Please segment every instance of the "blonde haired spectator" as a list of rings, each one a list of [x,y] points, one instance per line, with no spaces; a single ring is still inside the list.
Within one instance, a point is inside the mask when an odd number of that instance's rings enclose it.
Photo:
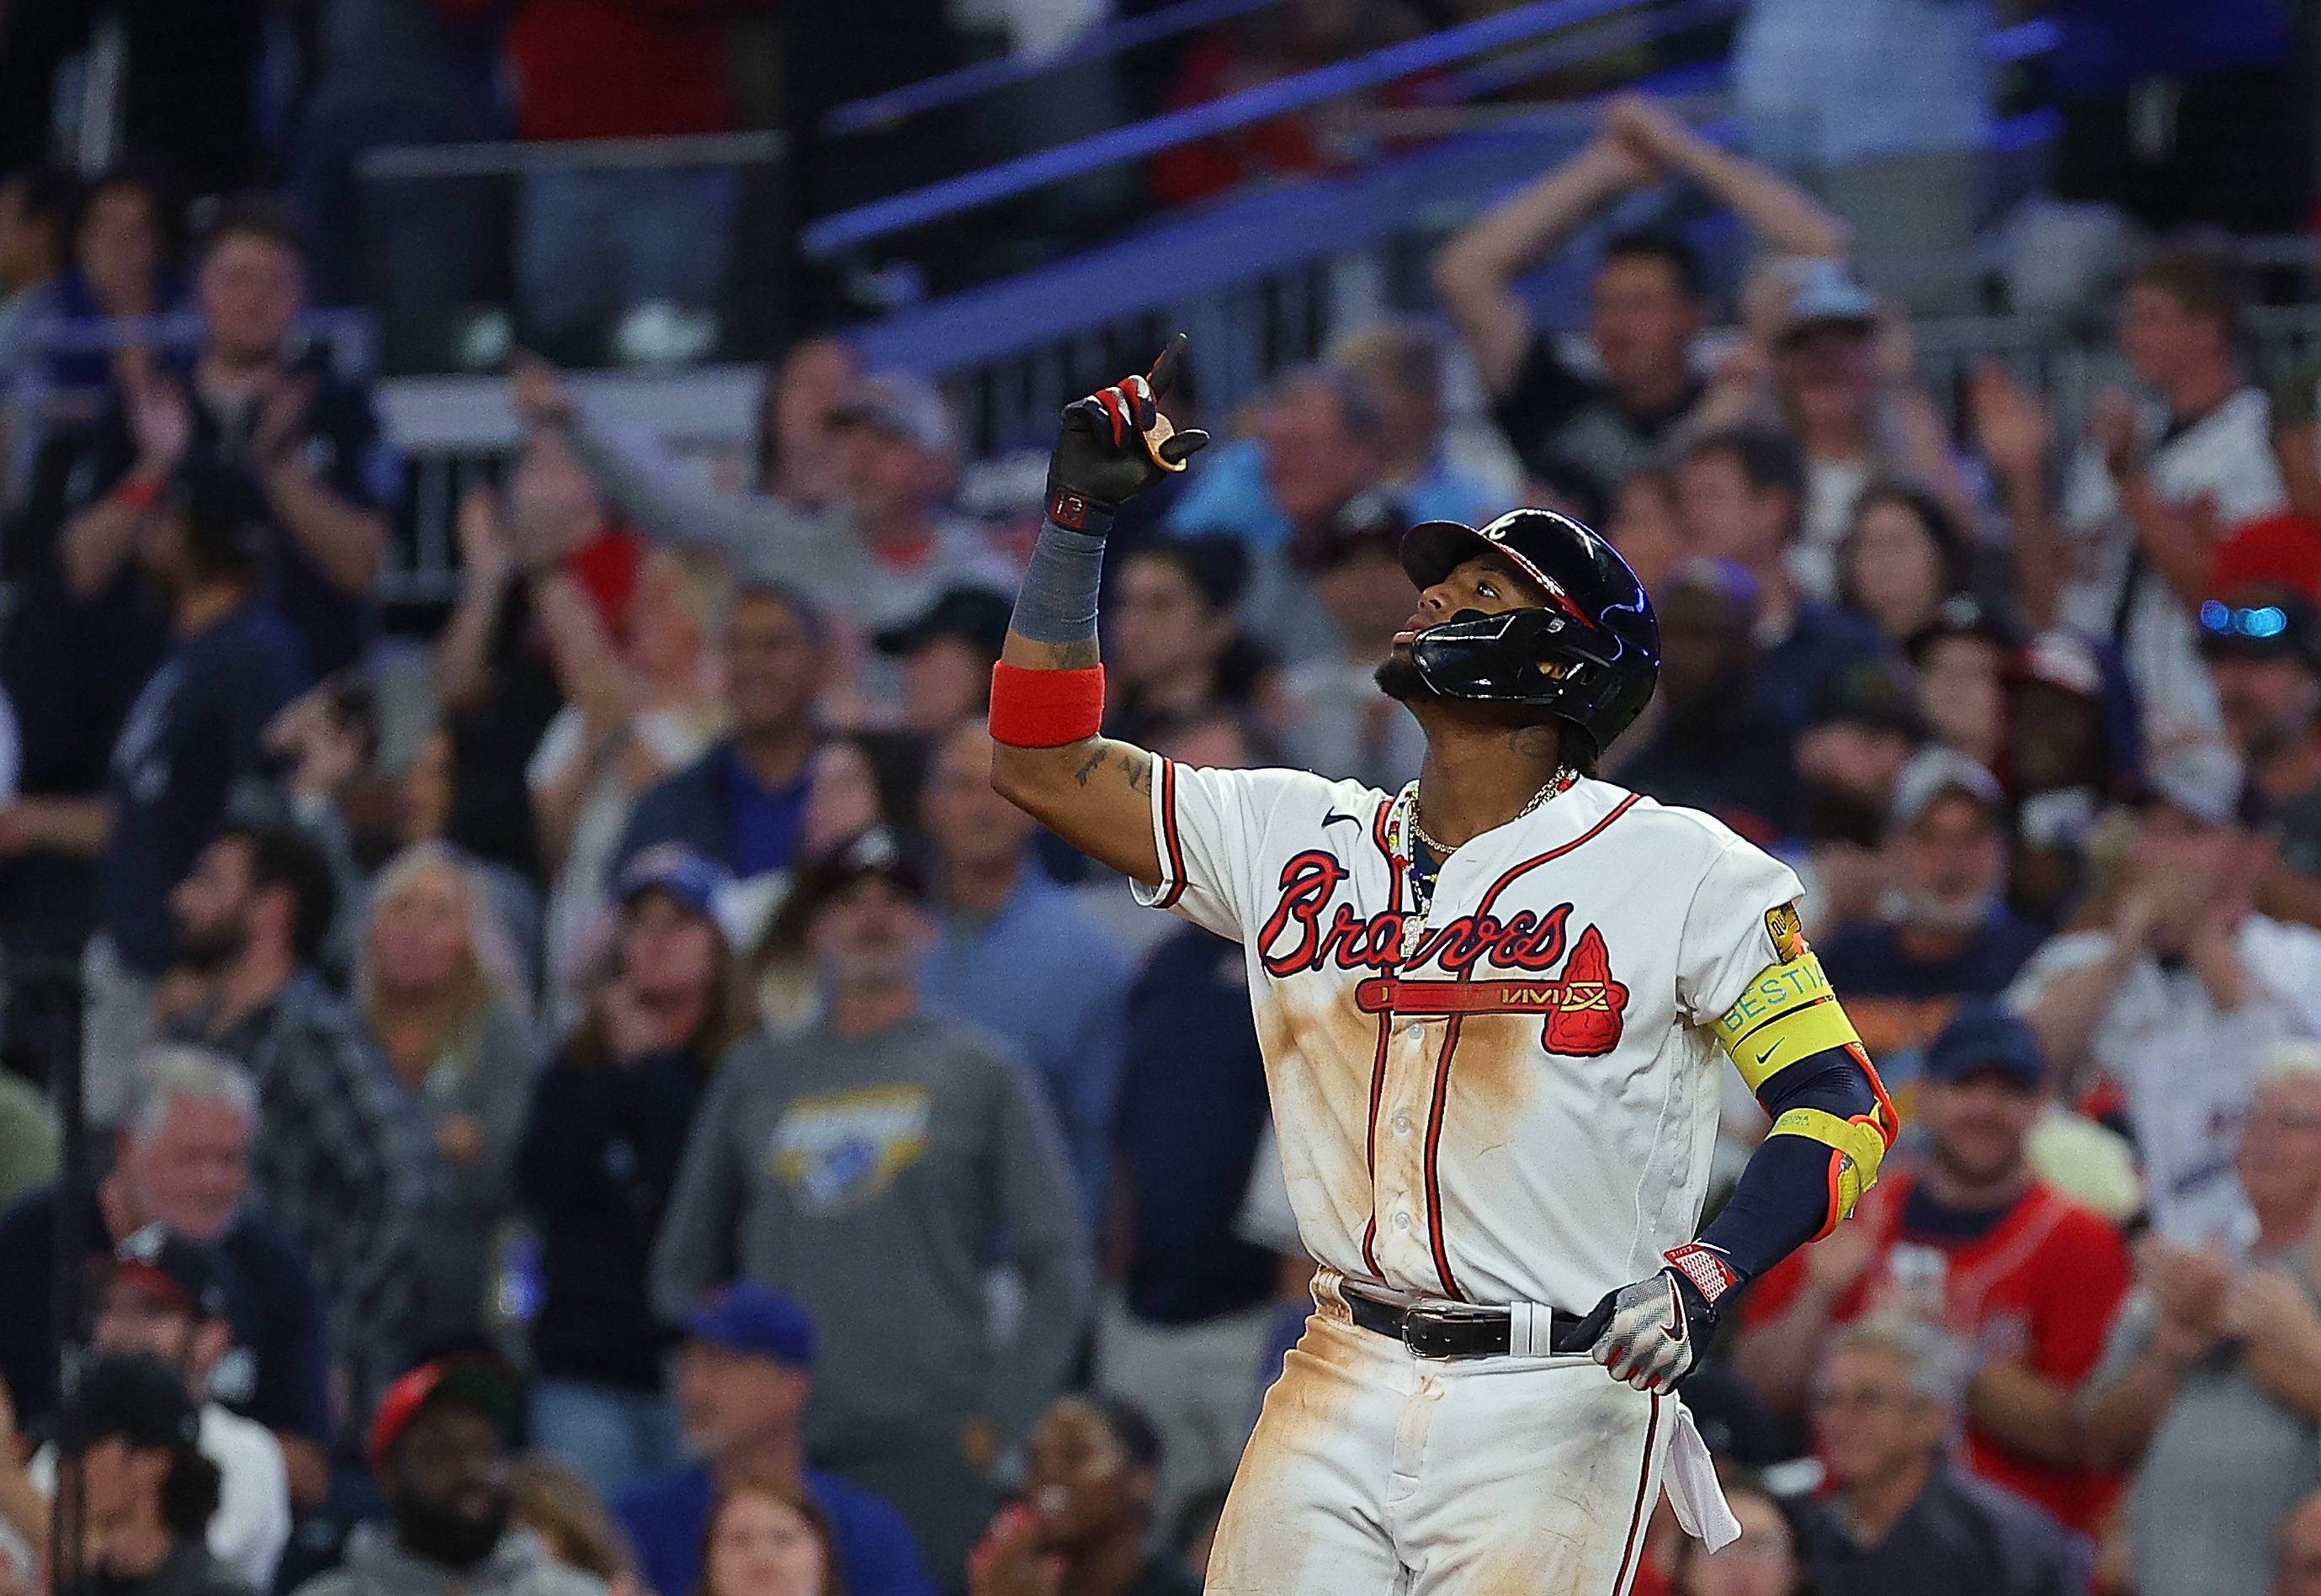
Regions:
[[[414,1335],[422,1345],[480,1333],[486,1326],[496,1252],[516,1208],[512,1164],[542,1047],[529,1021],[526,984],[473,865],[450,846],[429,840],[406,848],[384,866],[374,885],[355,960],[354,997],[367,1029],[388,1059],[401,1085],[419,1100],[447,1174],[414,1309]]]

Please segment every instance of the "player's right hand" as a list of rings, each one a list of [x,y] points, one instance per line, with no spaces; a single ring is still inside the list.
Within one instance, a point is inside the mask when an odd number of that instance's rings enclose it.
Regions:
[[[1133,376],[1071,404],[1064,410],[1048,479],[1048,513],[1061,525],[1079,530],[1086,508],[1107,514],[1130,497],[1157,483],[1167,473],[1183,469],[1187,458],[1207,443],[1209,435],[1198,430],[1174,431],[1155,403],[1169,392],[1188,342],[1182,332],[1174,335],[1147,376]]]

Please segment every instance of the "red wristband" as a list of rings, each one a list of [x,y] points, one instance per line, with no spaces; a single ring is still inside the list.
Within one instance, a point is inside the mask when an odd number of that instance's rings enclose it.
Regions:
[[[1101,727],[1105,693],[1103,667],[1060,670],[1019,667],[999,661],[993,668],[988,729],[995,741],[1010,747],[1047,748],[1065,746],[1097,734]]]
[[[114,489],[112,496],[124,507],[137,513],[150,512],[159,502],[165,490],[164,483],[125,478]]]

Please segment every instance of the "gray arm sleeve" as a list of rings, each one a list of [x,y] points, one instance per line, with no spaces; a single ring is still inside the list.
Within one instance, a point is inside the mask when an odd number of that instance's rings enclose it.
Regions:
[[[695,1115],[685,1154],[653,1252],[650,1283],[652,1310],[665,1323],[678,1324],[699,1305],[705,1292],[733,1277],[733,1241],[745,1193],[729,1127],[735,1061],[730,1056],[717,1073]]]
[[[993,1362],[988,1415],[1005,1436],[1022,1438],[1067,1381],[1091,1298],[1094,1271],[1090,1242],[1081,1230],[1079,1201],[1051,1115],[1029,1072],[1010,1060],[1000,1060],[997,1129],[999,1141],[996,1168],[1000,1215],[1012,1240],[1014,1261],[1024,1275],[1026,1302],[1016,1345]]]
[[[768,495],[723,494],[703,481],[645,428],[600,421],[581,408],[566,435],[575,452],[607,495],[615,500],[641,528],[660,540],[702,550],[724,559],[737,574],[794,586],[823,603],[829,600],[824,589],[831,576],[816,555],[825,540],[815,535],[815,522]]]

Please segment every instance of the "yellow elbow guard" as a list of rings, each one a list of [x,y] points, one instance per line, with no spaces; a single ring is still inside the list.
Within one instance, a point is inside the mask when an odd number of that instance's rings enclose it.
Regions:
[[[1848,1119],[1821,1108],[1796,1107],[1779,1114],[1769,1134],[1798,1136],[1830,1147],[1828,1229],[1851,1213],[1861,1194],[1876,1182],[1884,1154],[1898,1132],[1898,1120],[1854,1029],[1837,1001],[1816,957],[1804,951],[1796,957],[1770,966],[1754,980],[1717,1024],[1718,1038],[1753,1093],[1789,1065],[1836,1048],[1850,1049],[1867,1073],[1877,1105],[1870,1114]]]
[[[1716,1025],[1719,1041],[1752,1093],[1760,1092],[1767,1080],[1791,1064],[1824,1051],[1861,1044],[1858,1034],[1837,1002],[1816,957],[1809,951],[1761,971]]]

